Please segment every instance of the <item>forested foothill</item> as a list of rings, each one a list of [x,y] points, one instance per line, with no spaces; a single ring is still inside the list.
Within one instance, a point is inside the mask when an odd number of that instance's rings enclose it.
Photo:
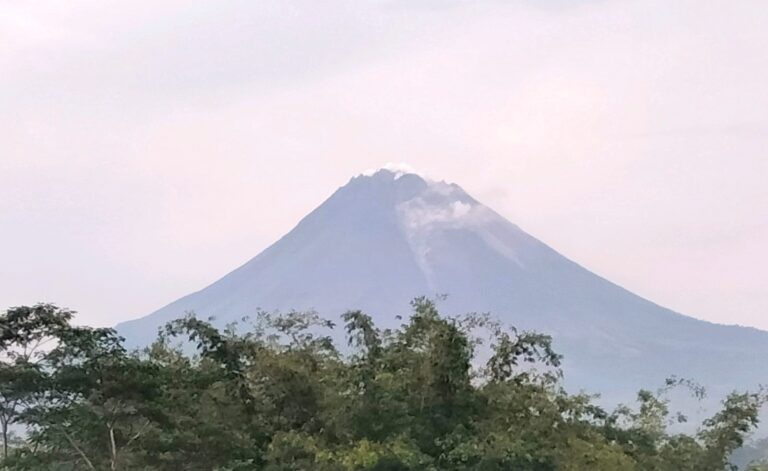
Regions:
[[[114,329],[74,326],[72,311],[47,304],[11,308],[0,316],[0,422],[3,442],[0,470],[73,470],[175,471],[296,470],[343,471],[361,470],[678,471],[720,471],[734,469],[731,458],[760,457],[757,449],[741,448],[757,426],[764,395],[761,391],[733,393],[722,402],[722,408],[689,434],[670,431],[670,425],[687,419],[673,411],[664,392],[683,387],[696,397],[704,392],[691,381],[671,377],[661,388],[638,392],[636,403],[606,411],[591,396],[566,394],[562,386],[561,359],[549,336],[504,326],[483,315],[441,317],[433,301],[422,297],[413,302],[413,313],[396,329],[379,329],[364,312],[347,312],[338,327],[314,313],[261,314],[223,329],[191,315],[167,324],[149,348],[128,352]],[[748,469],[768,469],[755,462]]]

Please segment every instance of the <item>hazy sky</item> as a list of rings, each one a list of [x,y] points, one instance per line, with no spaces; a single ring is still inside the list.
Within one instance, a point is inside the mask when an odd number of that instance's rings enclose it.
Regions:
[[[660,304],[702,319],[768,328],[768,6],[765,1],[474,1],[254,1],[45,1],[0,0],[0,307],[50,300],[80,311],[80,321],[104,326],[145,314],[218,278],[264,249],[353,175],[389,161],[406,162],[432,177],[455,182],[535,236],[594,271]]]

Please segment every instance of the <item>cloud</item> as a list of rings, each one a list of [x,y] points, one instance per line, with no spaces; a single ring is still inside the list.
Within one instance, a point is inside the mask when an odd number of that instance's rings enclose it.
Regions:
[[[384,170],[392,172],[396,174],[395,179],[399,178],[406,174],[412,174],[419,175],[423,177],[423,175],[416,171],[413,167],[408,164],[403,162],[399,163],[389,162],[380,167],[368,169],[360,174],[364,176],[371,176],[380,170]]]

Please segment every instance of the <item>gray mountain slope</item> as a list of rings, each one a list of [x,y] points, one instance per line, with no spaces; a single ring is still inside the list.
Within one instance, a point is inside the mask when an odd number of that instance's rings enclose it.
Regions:
[[[151,342],[159,326],[192,310],[202,317],[214,316],[221,325],[261,309],[271,310],[312,309],[333,320],[348,309],[361,309],[371,314],[380,326],[398,325],[395,316],[409,313],[409,301],[418,295],[448,294],[439,306],[444,313],[487,312],[519,328],[539,330],[554,336],[556,349],[565,355],[566,384],[573,390],[602,391],[610,401],[629,400],[639,387],[655,388],[673,374],[697,379],[718,396],[734,388],[752,387],[768,378],[768,333],[749,328],[711,324],[678,314],[641,298],[574,263],[469,196],[457,185],[426,180],[418,175],[381,170],[371,175],[355,177],[305,218],[287,235],[239,268],[204,289],[184,297],[143,318],[117,325],[118,330],[133,346]]]

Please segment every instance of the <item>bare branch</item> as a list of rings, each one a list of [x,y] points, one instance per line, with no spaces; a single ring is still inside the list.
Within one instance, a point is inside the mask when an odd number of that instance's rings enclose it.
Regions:
[[[93,464],[80,447],[79,448],[72,438],[66,431],[62,426],[60,428],[65,437],[73,448],[77,451],[80,456],[87,464],[88,468],[95,471],[96,469]]]

